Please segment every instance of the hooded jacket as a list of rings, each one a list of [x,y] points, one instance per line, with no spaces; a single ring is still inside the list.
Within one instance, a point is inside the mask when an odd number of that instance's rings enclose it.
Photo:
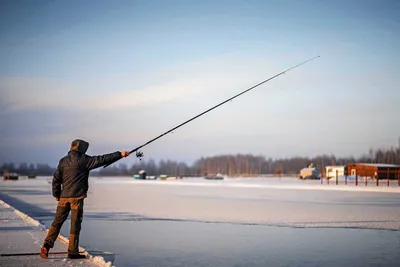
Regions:
[[[113,162],[121,158],[121,153],[117,151],[113,153],[96,156],[90,156],[85,154],[89,146],[89,143],[83,140],[76,139],[71,144],[71,148],[67,155],[60,160],[53,178],[52,185],[52,192],[54,197],[59,198],[75,198],[86,197],[89,188],[88,179],[90,170],[100,167]]]

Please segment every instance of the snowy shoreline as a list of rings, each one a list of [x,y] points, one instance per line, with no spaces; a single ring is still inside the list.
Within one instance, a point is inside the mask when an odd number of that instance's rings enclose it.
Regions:
[[[19,217],[25,222],[31,225],[39,228],[47,233],[49,231],[48,230],[45,225],[42,224],[37,220],[24,213],[10,205],[2,200],[0,200],[0,205],[4,206],[3,207],[11,210]],[[99,266],[101,266],[108,267],[113,266],[111,262],[105,262],[104,258],[100,256],[94,256],[89,253],[86,249],[80,246],[79,247],[79,251],[84,251],[84,253],[90,262],[91,262]],[[69,241],[69,239],[63,235],[59,234],[58,240],[59,238],[64,244],[68,245]]]

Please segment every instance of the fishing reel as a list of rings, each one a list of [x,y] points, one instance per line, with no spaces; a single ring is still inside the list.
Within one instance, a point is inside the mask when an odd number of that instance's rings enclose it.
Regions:
[[[144,155],[143,152],[142,152],[138,150],[137,152],[136,150],[136,157],[140,159],[138,160],[143,160],[141,159]]]

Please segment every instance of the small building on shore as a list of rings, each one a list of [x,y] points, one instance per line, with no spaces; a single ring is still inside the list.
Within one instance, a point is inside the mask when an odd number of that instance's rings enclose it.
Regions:
[[[400,171],[400,165],[387,164],[383,164],[377,163],[378,164],[366,163],[357,163],[353,164],[347,164],[347,170],[345,170],[345,175],[349,176],[353,176],[368,177],[374,178],[378,177],[378,179],[399,179]]]
[[[3,170],[4,180],[18,180],[19,177],[17,173],[13,172],[11,172],[8,170]]]
[[[298,178],[303,180],[310,179],[319,179],[321,178],[320,171],[311,164],[310,165],[308,168],[305,168],[301,169],[299,174]]]
[[[326,166],[325,169],[325,176],[327,179],[334,178],[335,178],[337,174],[338,177],[345,176],[345,174],[346,166],[342,166],[338,165],[340,166]]]

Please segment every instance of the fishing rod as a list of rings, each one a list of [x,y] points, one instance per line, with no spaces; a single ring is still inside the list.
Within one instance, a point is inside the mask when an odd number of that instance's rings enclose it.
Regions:
[[[167,134],[194,120],[199,117],[220,106],[247,92],[279,76],[313,60],[321,56],[316,56],[287,69],[261,82],[253,86],[234,96],[216,105],[186,121],[173,128],[158,136],[154,138],[142,145],[130,151],[130,154],[136,151],[136,156],[140,159],[143,155],[144,154],[138,150],[141,149],[141,148],[153,142]],[[110,165],[114,163],[119,160],[117,160],[104,166],[103,168],[105,168]]]
[[[40,253],[39,252],[35,253],[37,252],[33,253],[8,253],[2,254],[0,255],[1,257],[8,256],[27,256],[36,255],[40,255]],[[48,252],[49,255],[62,255],[70,253],[66,251],[64,251],[66,252],[63,251],[59,252]],[[85,253],[83,252],[78,252],[81,253]]]

